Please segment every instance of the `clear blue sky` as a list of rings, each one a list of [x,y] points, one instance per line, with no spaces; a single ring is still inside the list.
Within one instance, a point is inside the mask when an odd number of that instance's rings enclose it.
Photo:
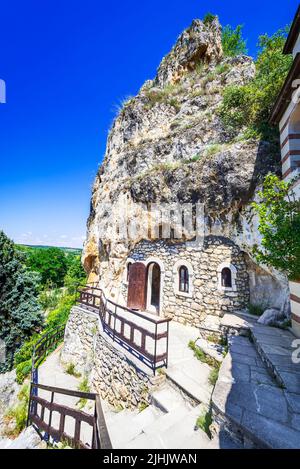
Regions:
[[[104,155],[108,130],[114,117],[116,105],[126,96],[135,94],[146,79],[153,77],[162,57],[168,52],[183,29],[195,18],[202,18],[207,11],[218,14],[222,24],[244,24],[244,34],[248,41],[249,54],[255,54],[258,35],[266,32],[271,33],[291,21],[298,5],[296,0],[275,2],[270,0],[233,1],[225,0],[154,0],[150,2],[134,0],[102,2],[98,0],[42,0],[13,0],[1,3],[0,52],[0,79],[4,79],[7,85],[7,104],[0,104],[0,227],[18,243],[81,246],[88,214],[91,188],[98,166]]]

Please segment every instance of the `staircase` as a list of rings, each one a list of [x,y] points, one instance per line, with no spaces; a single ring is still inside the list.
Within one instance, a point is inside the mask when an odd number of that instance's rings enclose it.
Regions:
[[[107,408],[104,409],[108,431],[111,439],[113,448],[118,449],[197,449],[216,448],[220,447],[219,438],[216,438],[212,441],[204,431],[196,427],[196,422],[198,417],[207,411],[207,406],[202,404],[192,407],[186,399],[176,390],[167,383],[166,383],[162,389],[153,393],[152,398],[152,404],[141,412],[125,410],[118,413],[113,412]],[[239,446],[233,442],[233,440],[226,436],[226,448],[238,448]]]

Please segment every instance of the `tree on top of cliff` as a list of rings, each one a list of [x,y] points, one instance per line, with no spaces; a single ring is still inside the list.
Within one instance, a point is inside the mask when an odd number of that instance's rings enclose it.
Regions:
[[[244,137],[261,137],[267,140],[278,139],[278,130],[270,128],[268,121],[271,110],[292,64],[292,57],[288,55],[283,55],[283,48],[289,27],[284,27],[270,37],[266,34],[259,37],[259,51],[256,63],[256,72],[255,76],[248,84],[240,86],[236,85],[226,87],[223,94],[223,102],[219,111],[220,116],[226,129],[234,136],[239,134],[241,128],[248,127]]]
[[[43,321],[42,313],[38,304],[37,298],[38,292],[38,278],[36,273],[27,271],[24,265],[24,261],[23,254],[16,249],[14,243],[0,230],[0,339],[4,341],[6,345],[6,359],[5,363],[0,364],[0,372],[3,372],[11,368],[15,351],[21,346],[23,342],[31,336],[33,332],[39,330],[42,325]]]

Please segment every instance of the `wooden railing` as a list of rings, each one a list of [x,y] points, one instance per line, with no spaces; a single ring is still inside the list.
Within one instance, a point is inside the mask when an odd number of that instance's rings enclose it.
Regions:
[[[135,311],[120,305],[106,298],[102,290],[92,285],[89,285],[78,290],[79,294],[78,303],[85,308],[93,310],[99,314],[104,332],[108,334],[112,339],[149,367],[155,372],[159,368],[168,366],[169,328],[170,319],[162,319]]]
[[[101,403],[100,396],[96,394],[64,389],[38,384],[38,368],[49,354],[55,350],[64,337],[64,325],[50,331],[41,338],[35,345],[32,356],[32,367],[30,392],[28,409],[27,426],[32,425],[38,432],[45,441],[50,441],[51,437],[53,442],[62,441],[74,448],[97,449],[112,449],[110,438],[107,429]],[[56,395],[65,396],[69,396],[80,399],[94,401],[94,413],[90,415],[78,409],[69,407],[60,403],[55,402]],[[82,434],[82,426],[90,428]],[[73,419],[73,425],[67,422],[66,419]],[[42,395],[38,395],[39,389]],[[51,395],[46,397],[47,392]]]
[[[106,426],[99,395],[92,393],[87,393],[31,383],[29,412],[28,417],[29,423],[35,426],[43,438],[49,441],[50,437],[54,441],[60,441],[65,443],[76,449],[112,449],[111,443]],[[91,400],[95,402],[95,410],[93,415],[84,412],[55,402],[54,402],[56,394],[87,400]],[[38,389],[43,393],[50,393],[50,400],[37,395]],[[65,422],[68,417],[73,420],[73,424]],[[85,424],[85,431],[83,432],[83,424]]]

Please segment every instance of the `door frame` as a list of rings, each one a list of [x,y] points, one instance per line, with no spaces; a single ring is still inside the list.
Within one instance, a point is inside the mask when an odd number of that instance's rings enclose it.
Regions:
[[[159,259],[155,257],[150,257],[145,261],[145,265],[147,269],[147,276],[146,283],[147,287],[146,292],[146,310],[153,314],[163,317],[163,299],[164,279],[165,271],[163,262]],[[160,290],[159,307],[158,312],[155,307],[151,305],[152,278],[152,273],[151,264],[157,264],[160,269]],[[151,268],[151,276],[149,274]]]

